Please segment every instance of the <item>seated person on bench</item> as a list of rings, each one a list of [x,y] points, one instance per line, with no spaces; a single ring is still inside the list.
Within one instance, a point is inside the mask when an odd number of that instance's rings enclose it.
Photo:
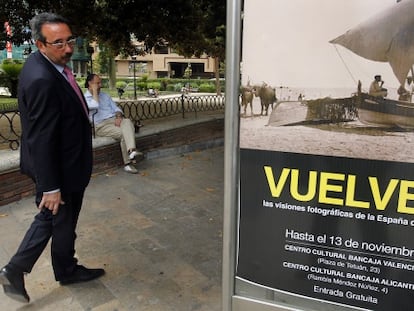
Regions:
[[[121,150],[124,164],[124,170],[129,173],[136,173],[138,172],[134,165],[136,162],[136,157],[142,157],[142,153],[136,150],[135,131],[134,125],[129,118],[124,118],[122,110],[118,107],[109,95],[101,91],[101,78],[95,74],[89,74],[86,79],[85,86],[88,90],[84,94],[93,119],[96,135],[104,137],[111,137],[120,141]]]

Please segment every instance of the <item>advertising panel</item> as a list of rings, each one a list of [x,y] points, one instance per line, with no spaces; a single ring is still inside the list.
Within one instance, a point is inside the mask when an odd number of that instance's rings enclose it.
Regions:
[[[323,310],[337,310],[338,306],[374,310],[411,310],[414,302],[414,239],[410,238],[414,230],[414,104],[411,97],[413,89],[414,37],[410,34],[414,33],[414,0],[357,1],[287,0],[245,0],[244,5],[241,87],[240,134],[240,207],[237,279],[259,287],[329,304]]]

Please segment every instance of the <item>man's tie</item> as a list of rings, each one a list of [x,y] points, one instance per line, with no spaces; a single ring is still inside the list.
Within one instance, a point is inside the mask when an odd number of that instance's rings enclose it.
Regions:
[[[64,71],[67,77],[70,84],[78,96],[81,102],[87,116],[89,115],[88,110],[86,104],[82,95],[79,87],[76,82],[71,70],[69,67],[65,66],[64,69]]]

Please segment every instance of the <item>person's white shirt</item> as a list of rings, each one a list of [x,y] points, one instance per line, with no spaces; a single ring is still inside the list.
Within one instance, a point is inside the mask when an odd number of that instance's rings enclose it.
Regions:
[[[94,124],[98,124],[103,121],[110,118],[115,117],[116,113],[119,112],[123,114],[122,110],[118,107],[109,94],[103,92],[99,92],[99,102],[94,99],[93,96],[88,89],[84,94],[88,107],[90,111],[90,115],[91,121],[93,117]]]

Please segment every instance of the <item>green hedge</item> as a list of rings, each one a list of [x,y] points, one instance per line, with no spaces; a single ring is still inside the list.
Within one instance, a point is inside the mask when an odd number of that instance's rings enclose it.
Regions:
[[[207,92],[212,93],[216,91],[216,88],[214,84],[208,83],[203,83],[202,85],[201,83],[198,89],[199,92]]]
[[[165,78],[153,79],[149,79],[146,77],[141,78],[136,78],[136,85],[137,91],[145,91],[151,88],[156,89],[160,91],[177,92],[181,92],[182,87],[190,84],[192,88],[197,88],[203,92],[216,92],[215,84],[215,80],[191,79],[173,79]],[[128,86],[126,91],[130,91],[133,87],[133,79],[123,78],[117,80],[116,85],[117,88],[123,86],[123,87]],[[223,91],[225,86],[224,81],[220,81],[221,90]],[[108,86],[102,86],[106,88]]]
[[[6,97],[0,96],[0,111],[16,110],[18,105],[17,103],[17,99],[15,98]]]

